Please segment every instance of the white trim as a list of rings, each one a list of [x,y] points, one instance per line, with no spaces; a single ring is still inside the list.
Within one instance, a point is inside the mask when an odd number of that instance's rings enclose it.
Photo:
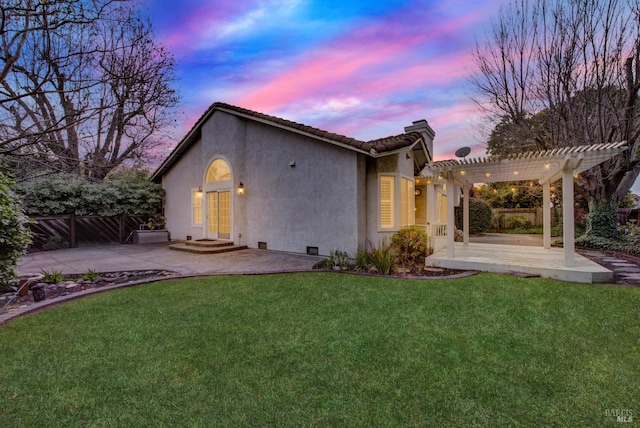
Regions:
[[[235,226],[234,209],[235,203],[234,178],[235,180],[234,170],[232,164],[226,156],[218,154],[216,154],[207,162],[202,175],[203,203],[203,238],[208,239],[218,239],[218,236],[209,236],[209,225],[208,221],[209,217],[209,208],[208,193],[211,192],[221,192],[230,191],[230,239],[233,240],[235,235]],[[214,182],[210,183],[206,183],[206,175],[209,168],[214,161],[219,159],[225,161],[227,164],[231,173],[231,179],[223,181]]]
[[[191,215],[190,213],[191,227],[194,228],[202,228],[204,225],[204,221],[205,217],[204,212],[204,192],[199,190],[199,188],[191,188]],[[201,211],[201,215],[202,223],[194,223],[194,215],[195,203],[194,205],[195,196],[198,192],[200,195],[201,201],[201,205],[200,207]]]
[[[377,213],[377,218],[376,220],[378,233],[389,232],[396,232],[402,228],[402,180],[405,179],[413,183],[413,187],[415,190],[415,177],[410,176],[395,172],[393,173],[387,173],[381,172],[377,174],[376,188],[377,186],[377,205],[376,209]],[[381,177],[394,177],[393,190],[393,226],[388,228],[383,228],[381,225],[381,204],[382,200],[381,195]],[[415,225],[415,209],[411,216],[410,223]],[[415,207],[415,195],[413,194],[408,196],[414,198],[413,206]]]

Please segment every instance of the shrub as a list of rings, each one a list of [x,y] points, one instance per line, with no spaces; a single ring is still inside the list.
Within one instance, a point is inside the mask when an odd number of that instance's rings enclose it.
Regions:
[[[619,239],[621,235],[618,229],[617,205],[613,199],[611,200],[606,200],[596,203],[593,199],[589,204],[589,212],[587,216],[585,235],[610,239]]]
[[[63,215],[73,213],[80,215],[114,216],[124,214],[154,214],[161,211],[164,191],[160,185],[147,180],[147,173],[143,171],[120,171],[109,176],[102,182],[95,183],[69,174],[52,174],[21,183],[16,190],[21,197],[28,213],[32,215]]]
[[[356,254],[354,266],[356,271],[362,272],[363,271],[367,271],[369,268],[368,258],[368,254],[367,251],[359,247],[356,253]]]
[[[6,284],[15,279],[16,274],[15,269],[20,258],[25,254],[27,249],[31,242],[31,232],[27,225],[29,221],[24,212],[19,198],[13,190],[15,184],[14,180],[0,170],[0,280],[0,284]]]
[[[480,234],[490,227],[492,219],[492,214],[491,207],[484,201],[479,199],[471,198],[469,200],[469,234]],[[455,218],[456,228],[462,229],[463,223],[463,208],[462,204],[460,206],[455,208]]]
[[[424,265],[428,249],[428,235],[422,227],[413,225],[404,227],[393,235],[391,239],[393,246],[398,258],[398,265],[408,268],[420,270]]]
[[[383,239],[377,248],[372,246],[367,253],[368,253],[368,263],[378,274],[387,275],[391,273],[395,270],[396,262],[396,256],[391,245],[386,239]]]
[[[526,226],[530,226],[531,224],[527,217],[521,214],[517,214],[515,215],[509,216],[505,218],[505,221],[508,228],[520,228]]]

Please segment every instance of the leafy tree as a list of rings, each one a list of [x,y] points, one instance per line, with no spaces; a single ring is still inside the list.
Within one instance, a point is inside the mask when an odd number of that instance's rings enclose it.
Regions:
[[[478,43],[474,53],[477,72],[471,80],[476,90],[476,102],[497,124],[489,140],[489,152],[498,155],[514,150],[549,149],[562,147],[626,141],[628,148],[621,154],[581,175],[576,181],[576,192],[586,199],[606,200],[613,195],[619,200],[626,194],[640,173],[638,150],[640,146],[640,33],[640,3],[615,0],[515,0],[502,10],[487,32],[484,43]]]
[[[136,164],[151,153],[150,149],[161,142],[161,131],[172,122],[172,108],[177,104],[177,97],[171,86],[174,80],[174,59],[164,48],[153,40],[152,24],[137,13],[132,2],[120,0],[65,0],[31,1],[10,0],[1,10],[3,32],[0,38],[6,53],[0,59],[0,154],[10,155],[20,162],[55,168],[59,171],[101,179],[117,166],[127,163]]]
[[[13,190],[14,182],[6,173],[0,170],[0,284],[6,283],[15,278],[15,269],[18,261],[25,253],[31,241],[31,233],[27,226],[28,220],[23,211],[20,200]]]
[[[490,183],[472,189],[471,196],[482,200],[486,202],[493,208],[536,208],[541,206],[542,202],[542,194],[543,190],[541,185],[535,182],[527,181],[515,181],[513,182]]]

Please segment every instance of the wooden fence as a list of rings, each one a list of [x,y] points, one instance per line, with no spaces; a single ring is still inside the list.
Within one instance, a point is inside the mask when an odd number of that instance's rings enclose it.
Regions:
[[[63,247],[70,247],[111,244],[124,243],[133,231],[139,229],[141,225],[145,224],[150,216],[144,215],[126,215],[111,217],[89,216],[79,216],[71,215],[36,217],[30,227],[33,233],[33,242],[29,251],[38,251]]]
[[[496,208],[492,210],[492,223],[491,228],[494,230],[501,230],[513,228],[517,222],[527,223],[533,226],[543,226],[543,212],[542,208]],[[557,219],[561,217],[562,211],[560,207],[552,208],[551,219],[551,225],[555,226],[557,222]],[[556,213],[553,212],[555,209]]]
[[[631,220],[635,220],[636,225],[640,224],[640,208],[619,208],[617,211],[618,221],[620,225],[625,225]]]

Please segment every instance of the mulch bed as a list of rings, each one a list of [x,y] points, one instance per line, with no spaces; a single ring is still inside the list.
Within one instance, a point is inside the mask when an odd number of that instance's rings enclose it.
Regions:
[[[367,272],[351,270],[345,270],[321,268],[316,270],[326,272],[336,272],[350,274],[370,276],[391,278],[408,279],[424,279],[453,278],[472,275],[478,273],[475,271],[461,270],[442,268],[434,268],[428,267],[418,272],[414,271],[410,271],[385,275],[380,274],[374,271]]]
[[[46,298],[48,300],[90,289],[97,289],[109,286],[150,279],[160,279],[167,278],[175,274],[175,272],[168,271],[148,270],[143,271],[130,271],[105,273],[99,278],[94,281],[90,281],[82,280],[81,275],[65,275],[65,281],[58,284],[49,284],[39,283],[44,286]],[[34,303],[34,299],[31,290],[28,295],[18,297],[4,309],[8,311],[15,308],[27,306]],[[0,308],[4,307],[9,298],[14,296],[16,292],[10,291],[4,294],[0,294]]]

